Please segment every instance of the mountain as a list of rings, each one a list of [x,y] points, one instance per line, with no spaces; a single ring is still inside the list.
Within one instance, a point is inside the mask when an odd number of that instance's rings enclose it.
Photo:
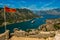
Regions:
[[[27,9],[23,8],[25,9],[15,9],[17,10],[16,13],[5,13],[6,15],[6,23],[15,23],[27,20],[37,17],[40,17],[38,15],[34,14],[31,10]],[[0,8],[0,25],[4,24],[4,12],[3,8]]]
[[[35,12],[39,15],[48,15],[46,14],[53,15],[60,15],[60,8],[55,8],[55,9],[43,10],[37,11]]]

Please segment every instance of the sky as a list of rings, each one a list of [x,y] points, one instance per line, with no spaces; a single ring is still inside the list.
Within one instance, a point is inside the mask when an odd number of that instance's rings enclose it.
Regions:
[[[26,8],[32,10],[46,10],[56,8],[60,8],[60,0],[0,0],[0,7],[4,7],[4,5],[5,5],[11,8]]]

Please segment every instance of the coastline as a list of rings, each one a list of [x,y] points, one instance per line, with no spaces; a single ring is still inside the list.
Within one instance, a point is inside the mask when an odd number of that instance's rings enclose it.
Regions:
[[[6,22],[6,25],[14,24],[15,23],[19,23],[29,21],[33,19],[28,19],[27,21],[26,19],[24,20],[19,21],[15,22],[11,22],[13,23]],[[5,23],[4,22],[1,26],[0,24],[0,27],[3,27]]]

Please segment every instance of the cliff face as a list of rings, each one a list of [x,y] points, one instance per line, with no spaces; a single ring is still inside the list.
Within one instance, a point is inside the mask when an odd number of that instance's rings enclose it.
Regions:
[[[59,30],[60,28],[60,19],[48,19],[50,20],[46,20],[46,24],[41,25],[39,28],[39,30],[44,31],[52,31]]]
[[[39,16],[35,14],[30,10],[28,9],[23,8],[25,9],[15,9],[17,10],[16,13],[6,13],[6,22],[10,23],[14,23],[22,21],[31,19]],[[3,8],[0,8],[0,24],[1,26],[4,22],[4,13]]]

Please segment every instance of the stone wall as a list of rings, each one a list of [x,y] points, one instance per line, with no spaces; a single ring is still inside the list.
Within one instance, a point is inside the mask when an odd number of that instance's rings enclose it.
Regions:
[[[46,32],[42,31],[41,31],[37,34],[33,35],[29,35],[28,37],[39,38],[43,38],[54,37],[55,36],[55,32],[53,31]]]
[[[37,38],[42,38],[46,37],[44,38],[51,37],[55,36],[55,32],[53,31],[45,32],[41,31],[37,34],[33,33],[35,34],[29,34],[27,31],[27,33],[24,31],[15,31],[14,34],[14,36],[22,37],[26,37]],[[27,37],[27,35],[28,35],[28,36]]]
[[[15,31],[14,34],[14,36],[23,37],[24,37],[26,33],[24,32],[26,31]]]
[[[2,34],[0,34],[0,40],[8,40],[9,38],[9,30],[5,30],[7,31]]]
[[[60,40],[60,30],[58,30],[57,29],[56,34],[54,38],[54,40]]]

